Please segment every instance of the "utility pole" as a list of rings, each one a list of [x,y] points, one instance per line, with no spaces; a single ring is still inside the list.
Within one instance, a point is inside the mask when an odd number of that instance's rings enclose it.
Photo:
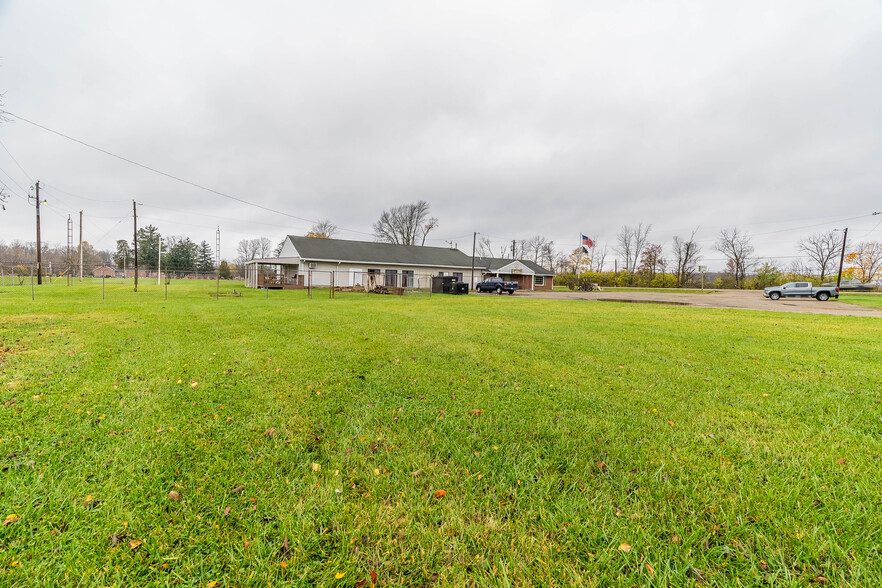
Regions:
[[[133,240],[134,248],[134,291],[137,292],[138,280],[138,267],[137,244],[137,204],[135,200],[133,200],[133,209],[134,231],[134,242]]]
[[[515,259],[515,245],[516,241],[514,240],[512,240],[512,259]]]
[[[475,262],[476,242],[476,238],[477,232],[473,232],[473,249],[472,256],[471,279],[471,288],[475,288],[475,274],[474,276],[475,268]]]
[[[72,274],[73,272],[73,266],[71,254],[71,250],[73,239],[73,223],[70,214],[67,221],[67,247],[66,262],[67,266],[65,273],[67,285],[70,286],[73,278]]]
[[[839,270],[836,287],[837,285],[837,290],[840,285],[844,259],[844,255],[846,244],[848,228],[844,228],[844,233],[841,251]]]
[[[83,280],[83,240],[82,236],[83,234],[83,211],[79,211],[79,281],[82,282]]]
[[[219,283],[220,277],[219,273],[220,255],[220,230],[218,225],[216,233],[216,300],[219,300]]]
[[[157,276],[157,286],[161,286],[161,253],[162,243],[160,234],[157,231],[158,249],[158,262],[157,267],[158,265]]]
[[[37,248],[36,257],[37,261],[36,265],[37,275],[37,284],[42,285],[42,267],[41,263],[42,259],[41,251],[40,218],[40,206],[41,202],[40,197],[40,184],[38,180],[35,184],[36,196],[36,250]]]

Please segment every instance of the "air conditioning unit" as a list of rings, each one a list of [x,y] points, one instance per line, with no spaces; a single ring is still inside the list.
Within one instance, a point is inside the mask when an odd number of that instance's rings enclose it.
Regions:
[[[310,269],[314,269],[316,268],[316,264],[315,262],[312,262],[308,263],[308,268]]]

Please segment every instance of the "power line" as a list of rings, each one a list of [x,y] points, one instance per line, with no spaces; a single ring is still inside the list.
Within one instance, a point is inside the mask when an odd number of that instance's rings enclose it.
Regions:
[[[21,165],[11,153],[2,141],[0,141],[0,144],[10,157],[24,174],[28,179],[30,181],[34,181],[30,176],[24,169]]]
[[[49,132],[104,154],[157,174],[182,183],[250,206],[306,222],[313,223],[318,222],[251,202],[243,199],[199,184],[149,166],[111,152],[42,125],[10,112],[4,110],[3,113]]]

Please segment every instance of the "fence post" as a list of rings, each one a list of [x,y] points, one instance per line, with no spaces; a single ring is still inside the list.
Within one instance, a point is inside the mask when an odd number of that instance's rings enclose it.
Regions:
[[[308,298],[311,299],[312,297],[312,270],[308,270],[308,283],[307,287],[308,291]]]
[[[33,270],[33,265],[31,264],[29,265],[30,269],[31,282],[32,294],[32,302],[34,299],[34,291]]]
[[[335,273],[332,269],[331,274],[330,289],[329,298],[333,299],[334,297],[335,283]]]
[[[102,274],[102,300],[106,299],[105,298],[105,278],[106,276]]]

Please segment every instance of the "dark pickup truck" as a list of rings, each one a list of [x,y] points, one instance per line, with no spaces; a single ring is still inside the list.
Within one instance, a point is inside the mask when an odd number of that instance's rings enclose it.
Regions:
[[[518,283],[514,281],[505,281],[497,277],[490,277],[476,285],[475,290],[478,292],[489,292],[494,291],[499,294],[506,290],[511,296],[518,287]]]

